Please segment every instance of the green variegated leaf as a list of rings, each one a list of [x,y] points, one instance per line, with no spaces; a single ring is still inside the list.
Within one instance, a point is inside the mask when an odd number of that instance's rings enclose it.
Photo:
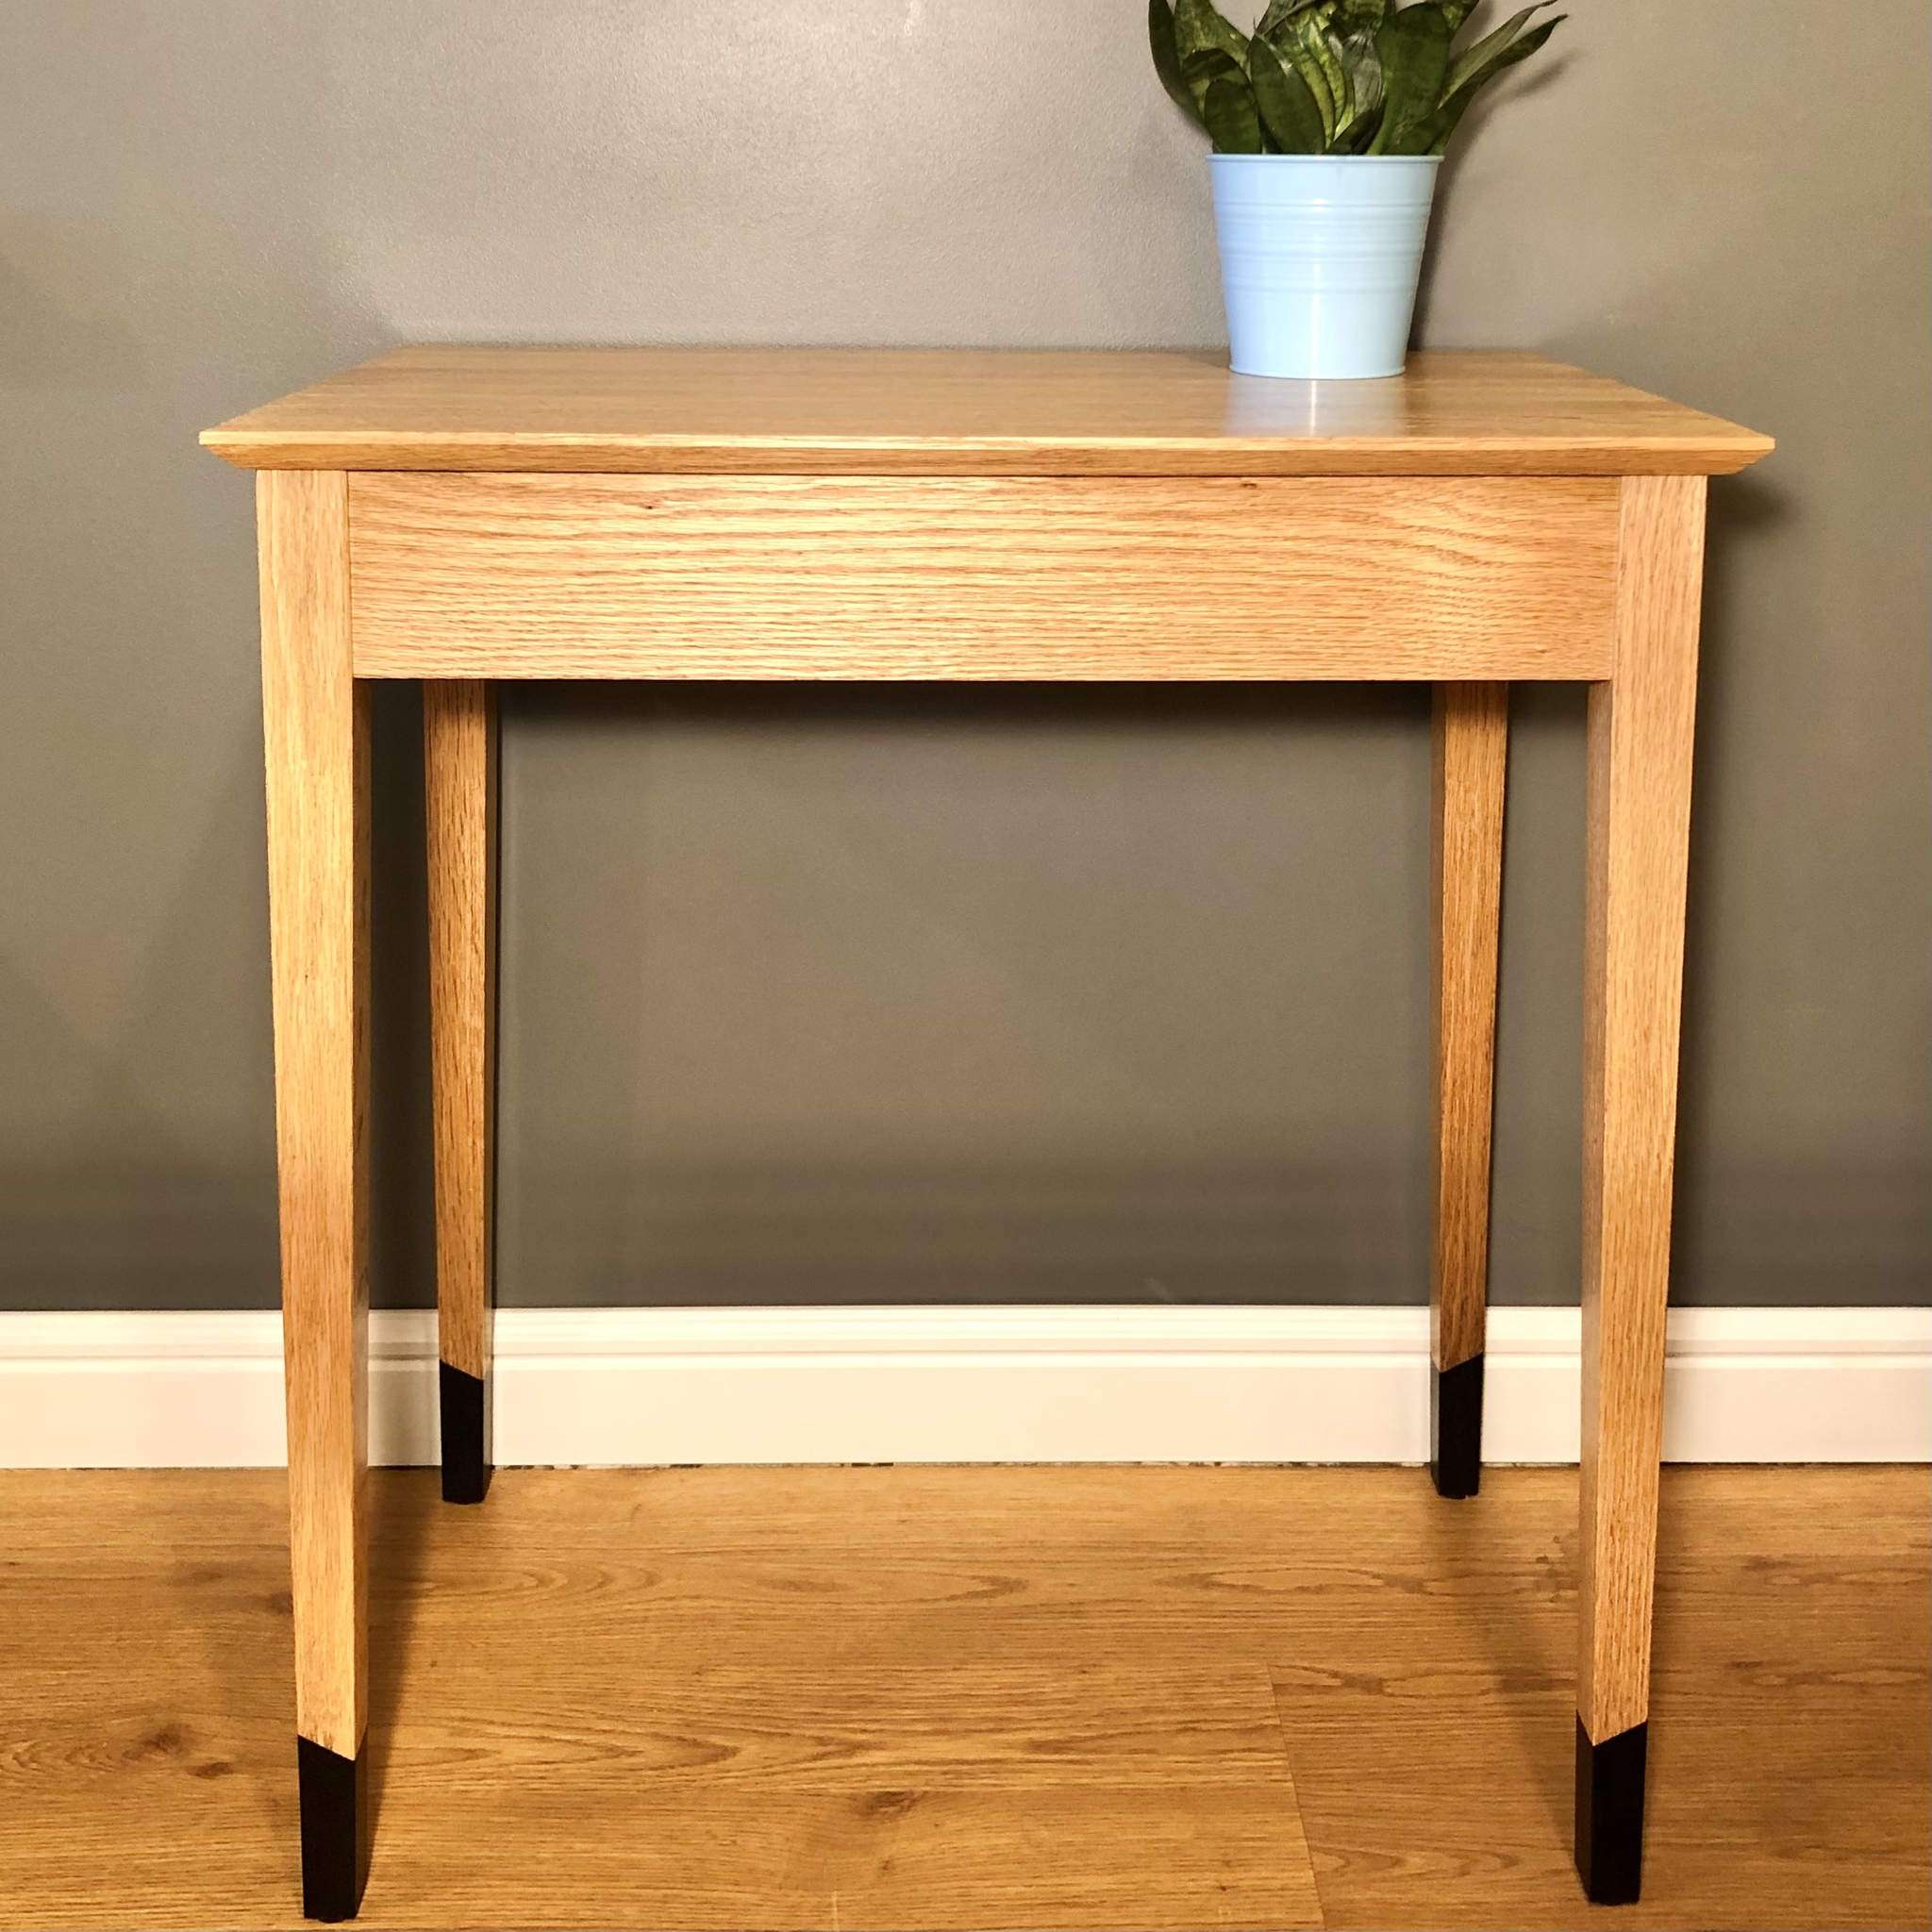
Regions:
[[[1350,78],[1351,92],[1357,121],[1380,106],[1383,96],[1383,73],[1373,33],[1363,31],[1351,36],[1342,43],[1341,59]]]
[[[1534,28],[1492,56],[1483,69],[1469,77],[1444,100],[1436,117],[1442,125],[1426,152],[1441,154],[1477,92],[1504,70],[1527,58],[1540,49],[1567,16],[1558,16]]]
[[[1319,8],[1298,17],[1296,24],[1297,38],[1320,72],[1327,91],[1331,108],[1329,130],[1330,138],[1352,118],[1352,101],[1347,77],[1326,30],[1325,13],[1332,13],[1332,8]]]
[[[1288,154],[1320,154],[1327,141],[1316,103],[1298,74],[1285,68],[1266,40],[1257,32],[1250,43],[1248,76],[1264,128],[1281,152]]]
[[[1319,4],[1321,0],[1272,0],[1256,26],[1256,33],[1269,40],[1278,50],[1280,33],[1287,28],[1295,15]]]
[[[1166,92],[1208,131],[1220,152],[1441,154],[1479,89],[1541,47],[1564,15],[1529,28],[1531,18],[1556,0],[1537,0],[1458,55],[1451,50],[1454,36],[1474,10],[1475,0],[1268,0],[1251,43],[1207,0],[1149,0],[1149,38],[1157,72]]]
[[[1245,63],[1247,41],[1222,17],[1208,0],[1177,0],[1174,13],[1177,49],[1184,66],[1189,55],[1215,48],[1226,54],[1238,63]]]
[[[1149,0],[1149,37],[1157,73],[1170,97],[1199,124],[1200,120],[1198,104],[1182,75],[1175,35],[1174,13],[1168,0]]]
[[[1359,115],[1335,145],[1335,151],[1355,154],[1364,154],[1370,151],[1380,125],[1382,115],[1382,105],[1378,102]]]
[[[1189,54],[1182,62],[1182,74],[1185,84],[1198,91],[1213,79],[1231,74],[1244,75],[1246,70],[1242,63],[1219,47],[1201,49]]]
[[[1387,143],[1377,151],[1388,156],[1422,156],[1441,151],[1438,142],[1445,142],[1452,126],[1445,108],[1435,108],[1419,121],[1405,124],[1391,134]]]
[[[1302,43],[1298,33],[1291,32],[1285,36],[1279,49],[1280,57],[1303,82],[1316,107],[1323,129],[1323,144],[1324,148],[1333,136],[1335,125],[1335,104],[1321,65]]]
[[[1556,0],[1537,0],[1537,4],[1523,8],[1501,26],[1453,58],[1444,80],[1442,92],[1444,100],[1478,75],[1495,56],[1507,49],[1533,15]]]
[[[1447,69],[1452,30],[1442,12],[1426,0],[1391,14],[1375,38],[1384,75],[1384,116],[1371,153],[1401,153],[1408,150],[1396,144],[1407,127],[1423,121],[1437,108]]]
[[[1215,80],[1229,77],[1245,78],[1245,69],[1220,48],[1208,48],[1190,54],[1182,63],[1183,79],[1196,106],[1197,114],[1201,112],[1208,90]]]
[[[1216,152],[1229,154],[1260,154],[1263,150],[1260,121],[1253,93],[1245,80],[1230,76],[1216,79],[1208,86],[1203,106],[1203,117]]]

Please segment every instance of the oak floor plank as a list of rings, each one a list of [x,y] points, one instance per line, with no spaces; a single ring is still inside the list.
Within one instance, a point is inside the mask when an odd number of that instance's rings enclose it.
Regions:
[[[1680,1469],[1665,1472],[1643,1902],[1635,1907],[1588,1907],[1570,1866],[1574,1584],[1574,1472],[1501,1472],[1450,1521],[1448,1533],[1469,1554],[1535,1543],[1536,1593],[1485,1590],[1483,1569],[1450,1561],[1430,1599],[1426,1640],[1384,1592],[1360,1592],[1352,1629],[1285,1632],[1274,1673],[1303,1812],[1330,1926],[1922,1926],[1932,1873],[1925,1740],[1932,1719],[1926,1663],[1932,1641],[1925,1471]]]
[[[1421,1472],[1367,1469],[912,1468],[502,1472],[483,1509],[442,1508],[432,1472],[378,1474],[373,1489],[371,1748],[382,1822],[364,1924],[931,1927],[1424,1925],[1923,1926],[1928,1885],[1928,1477],[1924,1470],[1671,1470],[1663,1485],[1650,1847],[1643,1905],[1601,1915],[1583,1905],[1569,1863],[1575,1471],[1492,1471],[1470,1503],[1439,1502]],[[285,1486],[278,1471],[0,1474],[0,1926],[297,1924]]]

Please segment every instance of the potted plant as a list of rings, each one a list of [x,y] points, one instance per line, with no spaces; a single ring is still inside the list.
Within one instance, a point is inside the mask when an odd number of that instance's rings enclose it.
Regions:
[[[1439,159],[1471,101],[1491,80],[1541,47],[1563,17],[1530,25],[1550,0],[1524,8],[1467,47],[1455,44],[1477,0],[1271,0],[1251,35],[1242,35],[1207,0],[1148,0],[1153,62],[1169,93],[1212,139],[1211,175],[1232,364],[1238,374],[1302,377],[1380,377],[1402,371]]]

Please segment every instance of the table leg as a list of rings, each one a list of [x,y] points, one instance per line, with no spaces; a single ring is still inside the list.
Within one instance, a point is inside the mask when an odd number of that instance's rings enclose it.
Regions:
[[[1434,1231],[1431,1271],[1431,1471],[1439,1494],[1461,1498],[1476,1493],[1480,1474],[1497,963],[1507,743],[1507,685],[1489,682],[1437,684],[1434,696],[1432,826],[1433,1186]]]
[[[1703,477],[1634,477],[1622,484],[1616,646],[1611,681],[1592,686],[1589,696],[1585,1165],[1580,1626],[1575,1856],[1590,1898],[1600,1903],[1634,1902],[1640,1893],[1652,1606],[1660,1452],[1680,1005],[1705,496]]]
[[[442,1479],[444,1501],[474,1504],[483,1499],[491,1474],[489,1404],[493,1242],[497,710],[493,687],[484,681],[426,681],[424,685]]]
[[[362,1895],[371,1824],[366,1794],[367,1636],[366,1447],[369,742],[366,689],[354,681],[350,653],[345,476],[336,472],[262,472],[258,478],[264,723],[299,1791],[304,1913],[322,1920],[352,1918]]]

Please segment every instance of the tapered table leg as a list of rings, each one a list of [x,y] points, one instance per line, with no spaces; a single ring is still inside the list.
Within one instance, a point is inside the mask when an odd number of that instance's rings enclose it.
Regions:
[[[484,681],[425,681],[424,688],[442,1484],[448,1502],[480,1503],[491,1477],[490,1374],[493,1247],[497,715],[494,688]]]
[[[1480,1476],[1497,965],[1507,744],[1507,685],[1500,683],[1443,683],[1435,687],[1433,731],[1432,853],[1432,1062],[1434,1233],[1431,1266],[1431,1472],[1439,1493],[1455,1498],[1475,1494]]]
[[[1632,477],[1622,483],[1616,648],[1610,681],[1591,687],[1589,709],[1581,1581],[1575,1857],[1590,1898],[1601,1903],[1629,1903],[1640,1895],[1652,1607],[1660,1449],[1682,966],[1706,481],[1702,477]]]
[[[364,1780],[367,1691],[366,1427],[369,741],[365,692],[355,684],[350,655],[345,477],[338,472],[261,472],[258,480],[266,778],[303,1895],[306,1915],[334,1921],[356,1914],[366,1872],[371,1822]]]

